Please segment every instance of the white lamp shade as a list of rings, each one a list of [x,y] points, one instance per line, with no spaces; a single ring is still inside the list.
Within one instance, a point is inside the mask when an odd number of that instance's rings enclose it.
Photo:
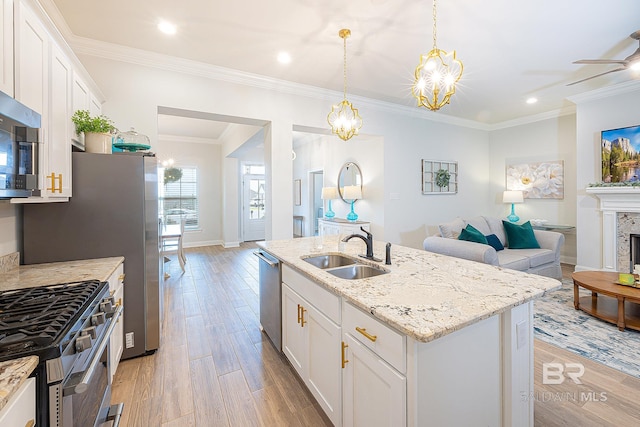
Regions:
[[[362,199],[362,195],[361,186],[357,185],[353,185],[355,186],[347,186],[343,187],[343,198],[351,200]]]
[[[338,199],[339,197],[338,188],[336,187],[323,187],[322,190],[321,198],[324,200],[329,200]]]
[[[503,194],[503,203],[523,203],[523,192],[521,191],[504,191]]]

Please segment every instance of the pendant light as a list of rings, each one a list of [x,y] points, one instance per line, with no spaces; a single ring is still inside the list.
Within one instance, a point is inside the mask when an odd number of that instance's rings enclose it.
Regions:
[[[337,104],[333,105],[330,113],[327,118],[328,122],[331,126],[333,133],[339,136],[342,140],[346,141],[358,134],[359,130],[362,126],[362,120],[358,112],[346,98],[347,76],[346,44],[346,40],[351,34],[350,29],[341,29],[338,34],[343,39],[344,49],[344,66],[343,70],[344,92],[344,96],[343,101]]]
[[[463,70],[463,66],[462,62],[456,59],[456,54],[455,49],[449,53],[437,48],[436,39],[436,0],[433,0],[433,47],[431,51],[425,55],[421,55],[420,62],[415,71],[415,80],[412,89],[413,96],[418,100],[418,105],[436,111],[450,102],[451,96],[455,93],[456,89],[455,85],[460,80]]]

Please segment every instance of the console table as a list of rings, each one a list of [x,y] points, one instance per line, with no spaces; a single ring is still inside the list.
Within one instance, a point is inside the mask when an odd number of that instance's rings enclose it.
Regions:
[[[618,272],[590,271],[582,271],[571,274],[574,284],[574,306],[576,310],[580,309],[600,319],[617,325],[621,331],[627,328],[640,331],[640,288],[616,284],[618,277]],[[579,286],[591,291],[591,296],[579,296]]]

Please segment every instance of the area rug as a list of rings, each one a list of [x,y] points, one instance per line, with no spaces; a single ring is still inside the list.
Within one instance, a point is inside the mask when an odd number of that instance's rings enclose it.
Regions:
[[[534,336],[539,339],[628,374],[640,378],[640,332],[631,330],[619,331],[617,326],[600,320],[580,310],[575,310],[573,304],[573,284],[571,280],[563,280],[562,288],[548,294],[534,302]],[[580,288],[581,295],[590,295],[590,291]]]

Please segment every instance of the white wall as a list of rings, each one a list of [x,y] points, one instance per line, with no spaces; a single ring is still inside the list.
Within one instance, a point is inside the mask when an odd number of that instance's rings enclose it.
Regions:
[[[355,201],[354,208],[359,220],[371,222],[371,232],[381,239],[385,232],[384,177],[384,147],[383,138],[367,135],[361,135],[346,142],[333,136],[317,135],[315,139],[296,147],[297,158],[294,162],[294,179],[301,179],[302,193],[301,206],[294,206],[294,214],[305,216],[305,236],[313,235],[311,228],[310,194],[311,194],[309,172],[323,170],[323,187],[336,187],[339,173],[343,165],[348,162],[353,162],[357,164],[362,172],[363,184],[363,199]],[[340,199],[332,201],[332,208],[338,218],[345,218],[350,211],[350,205]]]
[[[640,84],[635,87],[626,87],[623,93],[604,97],[598,95],[581,97],[576,99],[577,109],[577,138],[576,142],[577,160],[576,184],[577,188],[577,260],[576,269],[602,269],[602,226],[598,200],[595,196],[587,195],[585,190],[588,184],[601,181],[600,156],[600,145],[601,131],[640,124],[640,115],[638,111],[638,106],[640,102]]]
[[[218,144],[213,144],[185,142],[177,137],[163,137],[158,141],[152,142],[152,149],[156,154],[159,161],[173,159],[175,167],[196,167],[198,175],[199,217],[199,230],[190,230],[185,232],[183,243],[185,247],[203,246],[222,243],[222,211],[220,202],[222,197],[222,177],[221,172],[222,166],[221,151],[222,147]]]
[[[334,137],[338,151],[330,151],[326,169],[327,177],[336,176],[339,168],[348,157],[362,166],[366,186],[365,200],[357,203],[357,212],[376,223],[376,239],[420,248],[423,239],[435,230],[437,224],[458,215],[463,217],[489,210],[489,137],[486,131],[431,121],[423,111],[416,109],[415,116],[372,102],[356,104],[364,121],[363,133],[384,139],[383,164],[373,162],[370,166],[366,158],[370,151],[381,150],[374,144],[350,153],[350,145]],[[272,188],[267,187],[267,201],[273,208],[267,215],[267,239],[290,238],[292,234],[293,196],[291,191],[293,180],[291,156],[293,126],[326,129],[326,116],[331,103],[327,100],[289,94],[196,76],[89,56],[80,56],[83,62],[104,93],[107,100],[102,110],[122,128],[132,125],[155,140],[157,106],[163,106],[266,121],[270,123],[265,130],[265,164]],[[459,161],[460,170],[460,191],[457,195],[427,196],[421,194],[421,158]],[[384,200],[381,204],[372,205],[376,200]]]
[[[494,201],[489,214],[503,218],[510,213],[510,205],[502,204],[502,193],[506,188],[506,165],[511,164],[563,160],[564,166],[564,199],[525,199],[525,203],[516,205],[516,212],[522,221],[533,219],[547,219],[550,224],[576,225],[576,116],[573,114],[494,131],[490,135],[490,160],[491,164],[490,183],[490,199]],[[565,244],[561,253],[563,262],[576,264],[576,232],[565,233]]]

